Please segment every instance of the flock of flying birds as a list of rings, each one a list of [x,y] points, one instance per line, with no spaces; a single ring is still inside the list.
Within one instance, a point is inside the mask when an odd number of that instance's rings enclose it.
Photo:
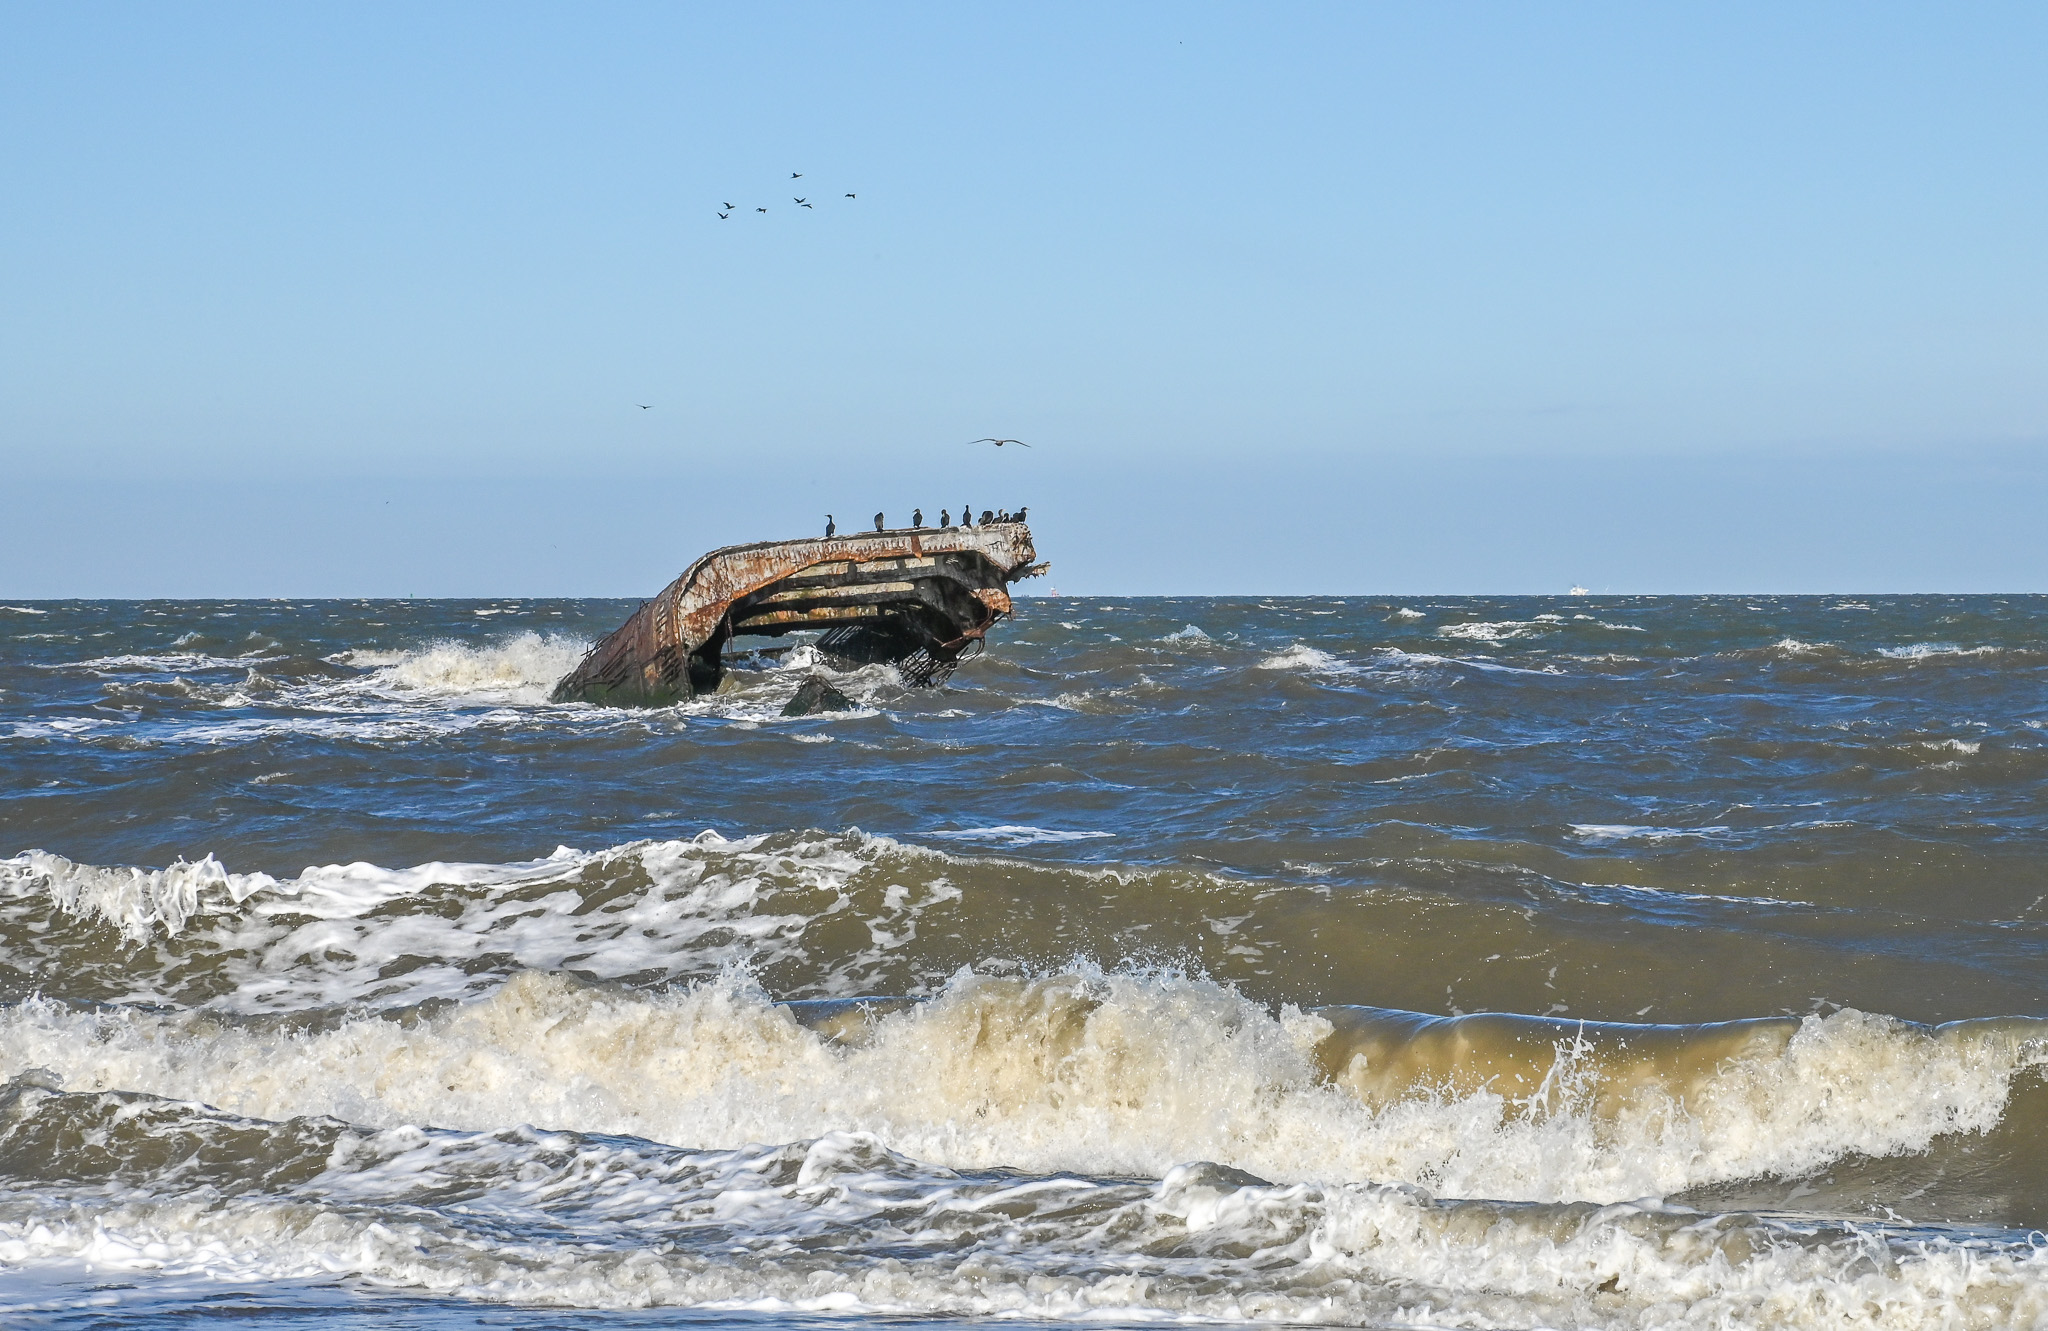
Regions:
[[[728,220],[738,210],[732,202],[723,202],[722,210],[715,210],[720,220]],[[792,204],[798,207],[815,210],[815,206],[808,196],[792,196]],[[755,213],[764,214],[769,213],[769,208],[764,206],[754,208]],[[790,180],[799,180],[803,178],[803,173],[791,172]],[[857,200],[857,194],[849,192],[842,196],[848,200]]]

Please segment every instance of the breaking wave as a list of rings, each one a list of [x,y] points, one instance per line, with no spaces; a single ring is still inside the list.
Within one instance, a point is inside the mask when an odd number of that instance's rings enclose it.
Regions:
[[[938,1166],[1159,1176],[1187,1160],[1213,1160],[1283,1182],[1403,1183],[1462,1197],[1606,1204],[1767,1176],[1794,1178],[1851,1157],[1896,1158],[2000,1126],[2020,1080],[2048,1062],[2048,1022],[2012,1017],[1925,1027],[1856,1011],[1705,1026],[1635,1026],[1509,1016],[1434,1018],[1377,1008],[1256,1003],[1231,984],[1179,969],[1036,962],[949,950],[956,919],[989,911],[1017,866],[987,866],[855,833],[647,843],[513,864],[332,865],[289,878],[232,873],[212,858],[155,871],[82,865],[35,851],[0,863],[6,966],[12,974],[62,976],[68,994],[104,996],[97,1006],[33,997],[0,1010],[0,1070],[46,1067],[72,1091],[149,1093],[271,1121],[323,1115],[380,1129],[415,1124],[493,1132],[528,1123],[698,1147],[860,1132]],[[1238,948],[1245,916],[1195,911],[1196,930]],[[1112,886],[1125,871],[1057,871]],[[1165,894],[1186,908],[1201,898],[1180,882]],[[111,954],[94,929],[129,940]]]
[[[579,662],[591,644],[579,638],[526,631],[499,642],[479,645],[445,641],[406,651],[351,651],[341,658],[348,664],[373,670],[368,687],[489,702],[535,705],[545,702],[554,685]]]
[[[372,1286],[498,1303],[611,1309],[687,1305],[714,1309],[899,1315],[1368,1324],[1886,1327],[2019,1325],[2048,1312],[2043,1253],[2025,1246],[1928,1240],[1902,1228],[1703,1215],[1649,1199],[1604,1207],[1447,1202],[1401,1185],[1275,1183],[1212,1161],[1177,1164],[1155,1181],[954,1171],[901,1154],[871,1133],[841,1131],[782,1144],[698,1151],[565,1131],[370,1130],[326,1119],[267,1122],[131,1094],[64,1093],[31,1076],[0,1095],[0,1157],[26,1176],[0,1205],[0,1258],[18,1268],[205,1275],[217,1288],[351,1274]],[[46,1184],[59,1171],[94,1183]]]
[[[530,1124],[684,1145],[727,1146],[855,1131],[943,1167],[1159,1177],[1185,1160],[1212,1159],[1275,1180],[1404,1183],[1459,1197],[1605,1204],[1763,1176],[1797,1177],[1854,1155],[1886,1157],[1925,1151],[1943,1134],[1982,1133],[1998,1125],[2018,1076],[2048,1061],[2048,1025],[2018,1018],[1927,1029],[1857,1012],[1706,1028],[1586,1027],[1521,1018],[1437,1019],[1374,1010],[1270,1011],[1211,981],[1081,970],[1035,979],[959,973],[928,1001],[780,1005],[737,971],[668,994],[597,985],[560,974],[520,972],[490,994],[440,1011],[349,1017],[316,1026],[126,1008],[79,1010],[37,999],[0,1013],[0,1066],[45,1069],[71,1091],[137,1091],[271,1121],[322,1115],[383,1129],[418,1123],[489,1132]]]

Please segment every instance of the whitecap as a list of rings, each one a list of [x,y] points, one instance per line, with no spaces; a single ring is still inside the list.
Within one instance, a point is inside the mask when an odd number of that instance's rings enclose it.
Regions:
[[[343,654],[343,663],[373,668],[376,674],[364,684],[371,689],[445,698],[459,697],[535,705],[545,702],[554,685],[578,664],[590,646],[585,639],[526,631],[509,638],[482,644],[442,641],[417,648],[395,651],[356,651]]]
[[[1921,1153],[1939,1136],[1997,1126],[2017,1078],[2048,1063],[2042,1022],[2012,1017],[1928,1029],[1852,1010],[1704,1033],[1726,1056],[1636,1083],[1628,1063],[1608,1088],[1602,1057],[1628,1051],[1631,1031],[1560,1024],[1522,1048],[1513,1083],[1531,1087],[1529,1099],[1491,1082],[1456,1093],[1430,1084],[1426,1070],[1343,1056],[1371,1026],[1371,1010],[1272,1010],[1212,981],[1078,969],[1036,977],[991,977],[962,969],[928,1000],[867,1021],[850,1041],[821,1037],[737,972],[665,992],[622,990],[531,971],[447,1010],[402,1022],[357,1015],[308,1031],[139,1007],[80,1008],[36,998],[0,1010],[0,1057],[9,1068],[47,1068],[73,1090],[129,1089],[274,1121],[323,1114],[379,1129],[426,1123],[485,1133],[531,1124],[687,1146],[804,1140],[835,1132],[870,1133],[882,1147],[945,1167],[1159,1178],[1186,1160],[1218,1160],[1282,1183],[1423,1185],[1452,1197],[1615,1203],[1760,1175],[1794,1178],[1854,1154],[1881,1157]]]
[[[1343,676],[1362,673],[1362,668],[1319,648],[1297,642],[1279,652],[1273,653],[1258,661],[1254,668],[1264,670],[1278,670]]]
[[[1033,844],[1066,842],[1113,837],[1113,832],[1089,830],[1082,831],[1047,829],[1026,825],[1001,825],[981,828],[929,831],[923,835],[941,839],[971,842],[986,842],[1007,847],[1015,847]]]
[[[1402,669],[1418,666],[1459,666],[1492,673],[1528,675],[1550,675],[1563,673],[1554,666],[1538,668],[1511,666],[1490,660],[1474,658],[1449,657],[1428,653],[1413,653],[1393,648],[1386,648],[1379,651],[1380,658],[1387,666]]]
[[[1916,661],[1945,656],[1964,657],[1996,654],[2002,649],[1991,646],[1965,647],[1949,642],[1925,642],[1893,647],[1881,647],[1877,649],[1879,655],[1893,659]]]
[[[1694,828],[1684,828],[1638,825],[1570,824],[1569,829],[1575,837],[1592,845],[1604,845],[1624,841],[1644,841],[1654,843],[1687,838],[1711,838],[1728,834],[1733,830],[1729,827],[1719,825]]]
[[[1443,626],[1437,630],[1437,637],[1493,642],[1500,642],[1554,631],[1555,624],[1532,621],[1473,621]]]

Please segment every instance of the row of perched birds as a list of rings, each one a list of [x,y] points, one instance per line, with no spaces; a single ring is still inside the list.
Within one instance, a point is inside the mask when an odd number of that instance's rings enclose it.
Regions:
[[[1024,523],[1027,519],[1027,507],[1020,507],[1014,514],[1006,510],[983,510],[978,525],[986,526],[997,523]],[[959,527],[971,527],[977,525],[973,517],[971,506],[963,505]],[[941,529],[955,527],[948,509],[941,509],[936,526]],[[921,507],[913,510],[911,526],[914,530],[926,527]],[[825,537],[830,538],[837,534],[836,521],[832,514],[827,514]],[[874,514],[874,528],[877,532],[887,530],[884,512]]]

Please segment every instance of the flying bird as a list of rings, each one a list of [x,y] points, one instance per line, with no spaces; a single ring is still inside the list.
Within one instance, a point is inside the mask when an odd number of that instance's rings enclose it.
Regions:
[[[735,207],[729,202],[725,202],[723,206],[729,211]]]
[[[722,219],[729,219],[730,214],[727,212],[719,212],[717,215]]]
[[[761,207],[756,209],[757,212],[765,214],[769,210],[765,207]]]
[[[1025,447],[1032,447],[1023,441],[1016,439],[1004,439],[989,437],[985,437],[969,442],[974,443],[989,443],[999,447],[1013,443]]]
[[[791,178],[794,179],[802,178],[802,173],[791,173]]]
[[[637,404],[642,410],[651,409],[652,404]]]
[[[813,208],[813,205],[806,202],[799,205],[805,208]]]
[[[848,193],[843,196],[849,199],[853,199],[857,197],[855,193]]]
[[[799,204],[804,204],[807,199],[800,197],[793,198],[793,202]]]

